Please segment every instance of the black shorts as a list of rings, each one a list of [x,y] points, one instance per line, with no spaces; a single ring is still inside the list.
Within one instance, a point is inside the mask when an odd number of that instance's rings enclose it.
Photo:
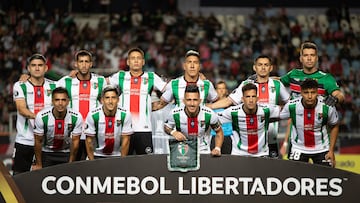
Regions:
[[[231,136],[224,136],[224,140],[221,148],[221,153],[224,154],[231,154],[232,148],[232,141]],[[215,136],[212,136],[211,141],[210,148],[212,151],[215,147]]]
[[[128,155],[132,155],[151,154],[153,153],[153,149],[152,134],[151,132],[136,132],[130,136],[130,142],[129,151]]]
[[[14,175],[25,172],[30,171],[31,167],[33,163],[34,157],[34,147],[17,143],[15,143],[15,147],[14,149],[15,151],[13,159],[14,162],[12,167],[13,173]]]
[[[43,168],[46,167],[61,164],[70,162],[69,161],[69,157],[70,153],[62,152],[42,152],[42,166]]]
[[[331,168],[331,162],[330,162],[325,159],[325,155],[329,152],[328,151],[314,154],[307,154],[299,152],[299,151],[294,150],[290,153],[289,160],[291,160],[305,162],[309,162],[310,158],[314,164],[316,164],[326,166],[330,166]]]
[[[77,161],[86,160],[87,156],[87,152],[86,147],[85,140],[80,140],[78,150],[76,157],[75,161],[76,160]]]

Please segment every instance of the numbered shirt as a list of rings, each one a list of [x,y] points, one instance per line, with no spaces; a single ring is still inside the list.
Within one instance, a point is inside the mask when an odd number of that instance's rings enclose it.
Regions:
[[[289,100],[290,96],[287,90],[283,84],[278,80],[274,80],[270,78],[269,79],[267,83],[253,83],[257,86],[258,92],[257,90],[258,96],[258,102],[261,103],[267,103],[277,105],[279,105],[280,101],[285,103]],[[241,83],[229,96],[229,97],[233,102],[233,103],[237,105],[241,103],[241,99],[243,95],[242,90],[243,86],[247,84],[253,82],[249,80],[246,80]]]
[[[340,89],[335,79],[331,74],[320,71],[317,71],[311,74],[308,74],[304,73],[302,69],[293,69],[285,75],[281,77],[281,81],[285,86],[290,88],[291,96],[292,98],[296,98],[300,96],[301,88],[300,86],[302,82],[303,81],[308,78],[312,78],[318,82],[318,94],[324,96],[331,95],[332,92],[336,90],[340,90]]]
[[[109,77],[110,84],[119,86],[121,93],[119,103],[120,106],[126,109],[131,112],[132,118],[133,128],[135,132],[151,132],[151,102],[151,93],[153,89],[161,91],[164,91],[166,84],[158,75],[152,72],[144,72],[141,76],[137,77],[131,76],[129,71],[121,71],[116,73]]]
[[[224,110],[221,114],[220,118],[222,122],[232,122],[233,130],[233,142],[232,153],[233,155],[254,156],[269,156],[268,141],[268,132],[269,122],[271,118],[278,118],[280,111],[280,107],[275,105],[266,105],[258,104],[258,106],[256,114],[246,114],[243,109],[243,104],[238,105],[230,107]]]
[[[184,76],[181,76],[181,77],[171,80],[167,86],[166,85],[166,90],[162,96],[162,97],[167,103],[171,102],[174,98],[176,106],[180,106],[183,102],[185,90],[186,86],[194,83],[189,83],[185,80]],[[204,80],[198,79],[196,83],[196,84],[199,88],[200,93],[200,97],[204,105],[207,102],[213,102],[217,100],[218,96],[216,91],[212,83],[208,80]]]
[[[64,119],[56,119],[53,114],[53,107],[47,107],[40,111],[36,116],[35,121],[34,134],[38,135],[43,136],[43,144],[42,151],[47,152],[70,152],[70,145],[72,136],[80,136],[82,132],[82,125],[83,119],[80,113],[69,108],[68,107],[66,111],[66,115]]]
[[[100,103],[99,99],[104,86],[106,85],[105,77],[92,73],[91,72],[91,76],[90,80],[79,80],[78,78],[74,78],[67,76],[63,77],[57,82],[57,86],[60,86],[66,88],[70,96],[70,100],[69,107],[75,110],[80,112],[84,120],[87,116],[88,112],[92,109],[98,107]],[[82,134],[81,139],[85,139],[85,134]]]
[[[131,114],[125,108],[118,107],[115,116],[111,117],[106,117],[101,107],[98,107],[90,112],[87,117],[86,120],[85,134],[88,136],[95,136],[94,156],[120,156],[121,138],[122,135],[128,135],[133,134],[133,131],[131,121]]]
[[[13,97],[14,101],[21,99],[24,99],[27,105],[27,108],[32,112],[36,114],[41,110],[46,107],[51,106],[51,94],[52,90],[56,88],[55,82],[47,79],[45,79],[43,86],[34,86],[30,81],[22,82],[19,81],[14,84],[13,93]],[[30,146],[34,146],[34,138],[33,133],[34,121],[33,119],[29,119],[21,115],[18,110],[17,114],[17,118],[16,125],[17,133],[15,142],[18,143]]]
[[[217,130],[220,126],[219,119],[216,113],[212,110],[204,106],[200,106],[200,110],[197,117],[188,117],[185,111],[185,107],[180,107],[174,108],[171,112],[164,125],[170,128],[174,128],[175,127],[177,131],[181,131],[185,136],[190,137],[196,136],[198,139],[199,151],[203,154],[210,154],[210,144],[211,138],[208,132],[212,127],[217,128],[213,130]]]
[[[292,118],[291,141],[293,150],[297,150],[303,153],[311,154],[324,152],[329,150],[330,139],[327,130],[327,125],[335,125],[339,122],[338,114],[335,108],[327,105],[324,103],[321,96],[318,96],[318,100],[317,104],[315,108],[309,109],[304,108],[301,102],[301,98],[299,98],[289,101],[284,107],[280,114],[280,119]]]

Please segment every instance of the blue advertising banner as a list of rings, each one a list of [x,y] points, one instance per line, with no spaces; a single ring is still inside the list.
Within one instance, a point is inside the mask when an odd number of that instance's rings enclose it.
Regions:
[[[200,164],[200,170],[186,173],[168,171],[166,155],[144,155],[119,158],[99,159],[92,161],[85,161],[65,164],[17,175],[12,177],[26,202],[76,202],[80,203],[99,202],[116,202],[137,203],[144,202],[149,203],[153,202],[160,203],[194,202],[199,203],[204,202],[209,203],[230,202],[298,202],[317,203],[358,202],[358,189],[360,185],[360,175],[342,170],[285,160],[245,157],[225,155],[221,157],[212,157],[208,155],[201,155]]]

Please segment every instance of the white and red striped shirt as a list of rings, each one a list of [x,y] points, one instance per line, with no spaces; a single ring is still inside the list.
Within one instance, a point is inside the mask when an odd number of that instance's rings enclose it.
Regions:
[[[80,136],[82,132],[82,117],[80,113],[72,110],[68,108],[64,119],[55,119],[53,112],[53,107],[47,107],[40,111],[36,116],[35,121],[34,134],[41,135],[39,136],[44,136],[44,143],[42,146],[42,151],[47,152],[70,152],[70,148],[71,140],[72,136]]]
[[[56,88],[55,82],[51,81],[52,80],[45,79],[43,86],[34,86],[30,81],[22,82],[19,81],[14,84],[13,93],[13,97],[14,101],[24,99],[27,105],[27,108],[32,112],[36,114],[45,107],[49,107],[52,103],[51,98],[51,94],[52,90]],[[34,146],[34,138],[33,133],[34,121],[33,119],[29,119],[21,115],[18,110],[17,115],[17,120],[16,125],[17,133],[15,142],[21,144],[30,146]]]
[[[170,81],[166,87],[166,90],[162,96],[162,97],[167,103],[171,102],[174,98],[176,106],[180,106],[183,102],[185,91],[186,86],[193,83],[189,82],[187,82],[183,76],[177,78]],[[204,104],[208,102],[213,102],[217,100],[218,96],[216,91],[212,83],[208,80],[204,80],[198,79],[194,84],[198,86],[199,87],[200,97],[202,99],[202,103]]]
[[[285,103],[290,99],[290,95],[285,87],[280,80],[275,80],[271,78],[269,78],[267,83],[259,83],[255,82],[256,87],[257,85],[258,103],[267,104],[278,105],[281,103],[279,102]],[[241,99],[243,95],[242,90],[243,86],[251,82],[254,82],[251,80],[244,80],[229,96],[233,103],[237,105],[241,103]],[[278,122],[274,122],[270,123],[268,131],[269,135],[269,140],[268,140],[270,144],[277,143],[277,137],[279,129],[278,126]]]
[[[109,77],[110,84],[119,86],[121,93],[119,101],[119,105],[124,108],[131,112],[133,128],[135,132],[151,132],[151,93],[153,89],[163,91],[166,85],[166,83],[156,74],[152,72],[145,72],[140,76],[136,77],[131,75],[129,71],[121,71],[116,73]]]
[[[233,155],[250,156],[269,156],[268,141],[268,130],[270,118],[278,118],[280,111],[280,107],[275,105],[267,105],[267,106],[259,104],[258,105],[256,114],[246,114],[243,109],[243,104],[238,105],[230,107],[226,109],[220,114],[220,118],[223,123],[228,122],[233,122],[233,142],[232,153]]]
[[[131,116],[130,112],[118,106],[115,116],[105,116],[102,106],[92,110],[88,115],[86,119],[86,123],[85,132],[87,136],[93,136],[95,139],[95,146],[94,155],[97,156],[111,157],[112,156],[121,156],[120,148],[121,146],[121,136],[125,135],[129,135],[133,134],[133,131],[131,121]]]
[[[63,77],[57,82],[57,86],[60,86],[66,88],[68,92],[70,97],[70,101],[69,106],[70,108],[80,112],[84,120],[84,121],[89,111],[94,108],[100,106],[100,102],[99,99],[104,86],[106,85],[106,81],[104,77],[91,72],[91,76],[90,80],[79,80],[78,78],[74,78],[67,76]],[[85,139],[85,134],[82,134],[81,139]]]
[[[258,102],[261,103],[267,103],[277,105],[281,102],[279,101],[286,102],[290,99],[290,95],[284,85],[278,80],[276,80],[269,78],[268,82],[266,83],[253,83],[257,86],[258,92]],[[242,87],[246,84],[252,82],[248,80],[244,80],[230,95],[229,93],[229,97],[233,102],[233,103],[237,105],[241,103],[241,99],[243,95],[242,91]]]
[[[302,153],[311,154],[325,152],[329,150],[330,143],[329,136],[327,130],[327,125],[335,125],[339,122],[338,114],[335,108],[327,105],[323,102],[323,98],[319,95],[317,104],[314,108],[308,109],[303,106],[301,102],[302,98],[298,98],[290,101],[286,104],[280,114],[280,119],[292,118],[291,141],[292,146],[292,150],[296,150]]]
[[[185,112],[185,106],[175,108],[171,111],[170,115],[165,122],[164,126],[165,125],[170,128],[176,127],[176,130],[181,131],[186,137],[197,136],[198,138],[198,142],[199,150],[201,154],[210,154],[210,145],[211,137],[209,131],[212,126],[216,126],[218,123],[220,128],[219,119],[217,115],[214,111],[209,108],[205,106],[200,106],[200,110],[197,116],[192,118],[188,116]],[[216,130],[218,129],[213,129]]]

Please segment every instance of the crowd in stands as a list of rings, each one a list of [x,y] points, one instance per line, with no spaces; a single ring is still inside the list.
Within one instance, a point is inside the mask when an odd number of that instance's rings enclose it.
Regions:
[[[86,25],[81,27],[76,24],[76,20],[72,14],[56,10],[49,12],[42,8],[39,12],[28,13],[13,7],[0,13],[0,91],[0,132],[8,123],[8,112],[16,111],[12,98],[12,85],[26,69],[26,60],[33,52],[41,53],[47,57],[49,69],[56,66],[66,70],[71,70],[74,53],[80,49],[90,50],[95,56],[95,67],[105,69],[126,69],[126,52],[130,47],[138,46],[146,51],[146,69],[154,71],[165,78],[174,78],[182,73],[181,61],[186,50],[193,49],[199,50],[202,62],[202,71],[213,83],[224,79],[231,90],[238,86],[240,82],[253,73],[252,67],[254,58],[260,54],[269,55],[273,60],[275,69],[272,74],[280,76],[290,70],[299,66],[299,46],[302,41],[309,40],[314,41],[320,49],[319,58],[319,66],[322,71],[333,73],[345,94],[346,98],[344,105],[338,109],[341,113],[342,119],[342,132],[359,130],[360,94],[360,82],[356,79],[360,77],[360,34],[352,29],[343,30],[340,24],[342,19],[349,21],[349,17],[343,15],[335,9],[328,9],[325,14],[329,25],[325,31],[320,29],[319,23],[310,24],[306,27],[301,25],[296,17],[288,13],[285,9],[263,8],[255,8],[252,15],[245,16],[244,25],[234,26],[232,30],[226,29],[219,21],[216,14],[205,15],[190,12],[181,13],[176,10],[150,12],[142,9],[136,2],[129,10],[122,13],[113,13],[107,18],[100,19],[97,28]]]

